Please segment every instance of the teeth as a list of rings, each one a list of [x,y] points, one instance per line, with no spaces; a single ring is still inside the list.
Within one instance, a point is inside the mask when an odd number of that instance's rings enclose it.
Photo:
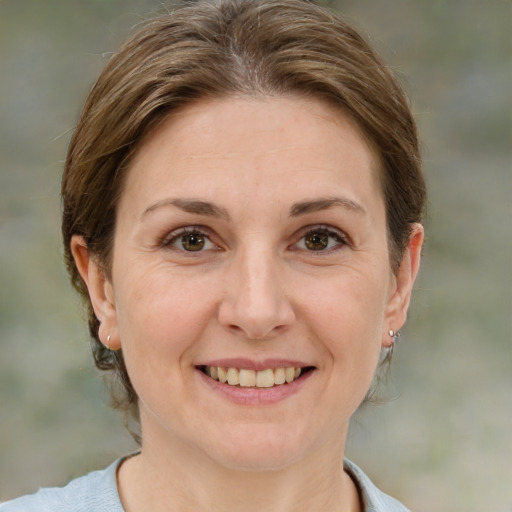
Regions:
[[[283,384],[286,382],[285,373],[285,369],[283,368],[278,368],[274,370],[274,383],[277,385]]]
[[[254,387],[256,384],[256,372],[253,370],[241,369],[239,372],[239,382],[241,387]],[[237,370],[232,369],[235,371]]]
[[[227,382],[227,372],[226,368],[221,367],[217,367],[218,379],[221,383],[223,383]],[[213,367],[207,367],[207,374],[209,369]],[[210,371],[209,375],[212,376]]]
[[[294,380],[295,376],[295,368],[291,367],[285,369],[285,378],[287,383],[291,383]]]
[[[301,375],[301,367],[290,367],[284,368],[268,369],[257,371],[246,369],[228,368],[207,366],[204,372],[213,379],[234,386],[246,387],[269,388],[274,386],[292,382]]]
[[[228,368],[227,373],[227,381],[229,385],[238,385],[240,381],[239,380],[239,372],[237,369],[233,368]]]
[[[261,388],[266,388],[274,386],[274,372],[271,368],[266,370],[258,371],[256,379],[256,387]]]

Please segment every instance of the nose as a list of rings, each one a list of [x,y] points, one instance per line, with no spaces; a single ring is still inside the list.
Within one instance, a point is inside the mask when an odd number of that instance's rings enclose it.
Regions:
[[[248,251],[235,258],[229,267],[224,285],[226,291],[219,308],[218,318],[221,324],[230,331],[244,335],[247,339],[258,340],[269,338],[283,331],[293,323],[295,316],[292,304],[283,284],[283,273],[275,257],[271,254],[265,254],[261,251]]]

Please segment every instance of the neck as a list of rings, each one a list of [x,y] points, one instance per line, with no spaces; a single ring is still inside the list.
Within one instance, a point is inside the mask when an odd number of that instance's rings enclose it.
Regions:
[[[290,465],[285,468],[253,471],[231,469],[220,465],[208,457],[186,446],[167,445],[164,450],[161,444],[145,440],[141,454],[125,461],[119,470],[118,477],[119,492],[126,512],[160,512],[172,510],[202,512],[219,512],[229,510],[243,510],[247,512],[289,512],[299,510],[317,511],[334,510],[357,512],[361,511],[356,486],[343,470],[343,446],[332,447],[324,453],[315,453],[307,459]]]

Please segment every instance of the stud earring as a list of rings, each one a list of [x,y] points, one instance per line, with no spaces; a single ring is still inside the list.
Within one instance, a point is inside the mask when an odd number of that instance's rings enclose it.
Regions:
[[[389,336],[393,338],[393,342],[396,343],[401,335],[401,334],[400,330],[395,331],[391,329],[388,332]]]
[[[111,337],[109,334],[107,337],[106,344],[105,342],[106,347],[110,349],[109,345]]]

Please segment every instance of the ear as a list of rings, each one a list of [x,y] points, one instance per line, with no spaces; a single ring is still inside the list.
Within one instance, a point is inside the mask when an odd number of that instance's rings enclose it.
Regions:
[[[118,329],[117,314],[112,284],[106,276],[97,259],[89,253],[85,240],[81,236],[73,235],[71,242],[71,250],[78,270],[87,287],[90,299],[96,316],[100,323],[99,332],[98,334],[101,341],[111,350],[116,350],[120,348],[120,339]]]
[[[421,258],[421,253],[424,237],[424,230],[422,224],[416,223],[412,225],[408,245],[404,251],[400,266],[393,280],[386,311],[382,337],[382,347],[389,348],[393,343],[393,339],[389,334],[389,330],[398,331],[405,323],[409,306],[413,286],[419,270]]]

